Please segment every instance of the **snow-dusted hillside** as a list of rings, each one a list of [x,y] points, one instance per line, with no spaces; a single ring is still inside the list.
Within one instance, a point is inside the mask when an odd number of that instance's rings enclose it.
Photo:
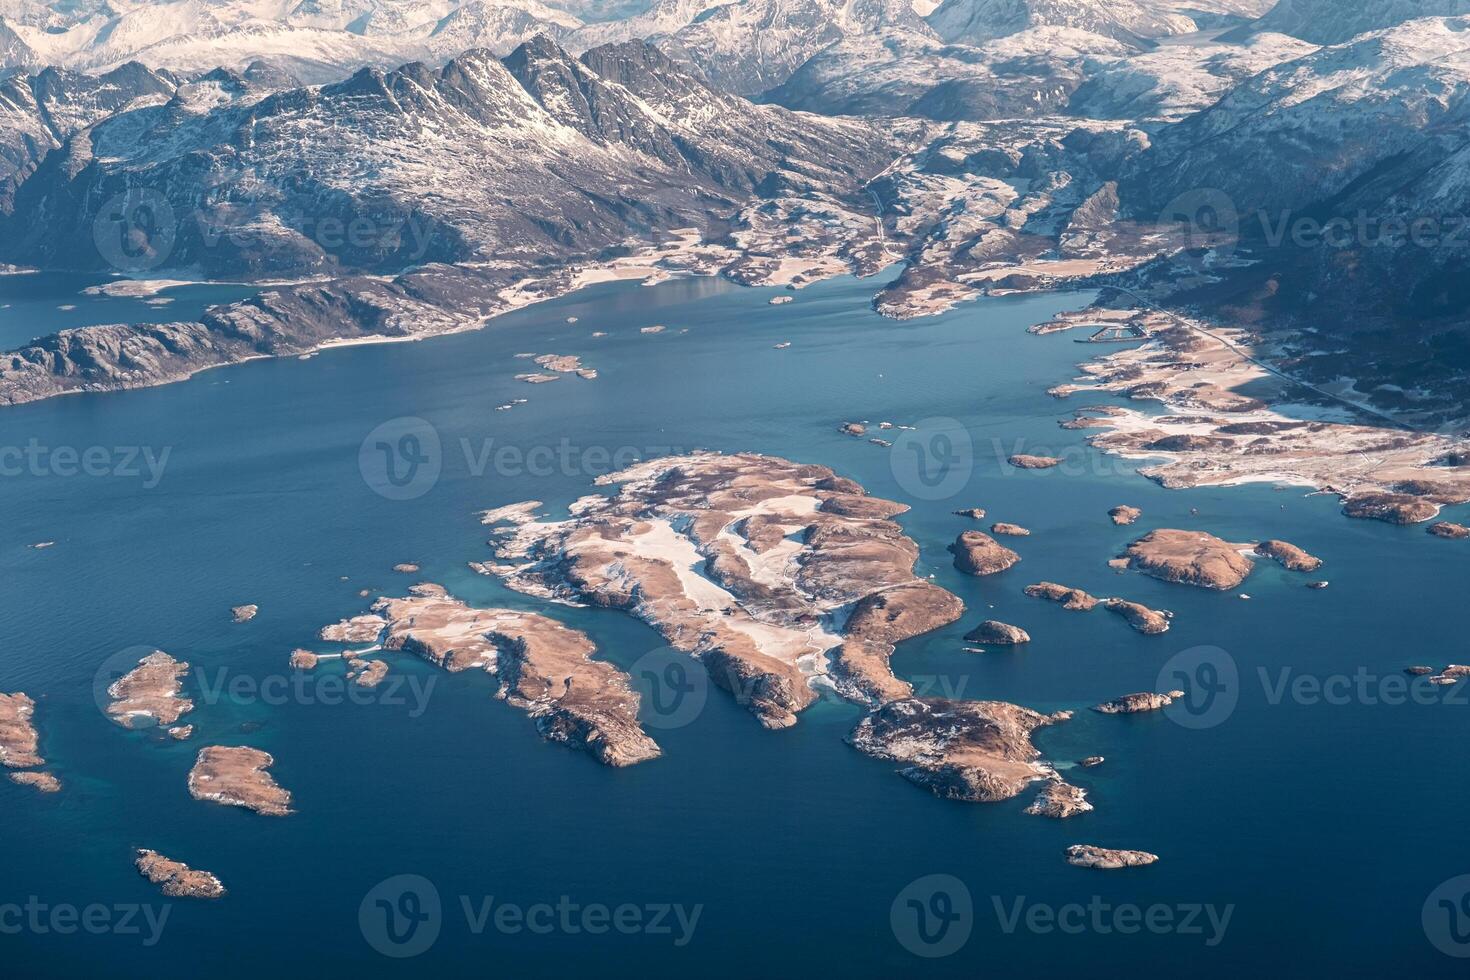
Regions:
[[[42,4],[24,0],[13,0],[0,11],[0,67],[48,64],[84,70],[104,70],[132,60],[184,73],[201,72],[218,66],[240,69],[259,59],[270,62],[309,82],[339,79],[361,66],[391,67],[412,60],[443,61],[469,48],[485,48],[502,54],[538,32],[560,37],[582,25],[580,18],[536,0],[329,0],[117,0],[111,3]]]
[[[1391,27],[1416,18],[1464,15],[1470,12],[1470,0],[1282,0],[1251,27],[1252,30],[1284,33],[1319,44],[1339,44],[1364,33]]]
[[[488,51],[470,51],[437,70],[417,63],[388,73],[369,68],[333,86],[282,91],[257,101],[209,105],[180,99],[107,118],[48,155],[15,195],[14,215],[0,224],[0,248],[7,262],[52,265],[105,260],[91,242],[100,207],[127,192],[164,200],[179,219],[169,262],[218,276],[364,270],[394,271],[426,261],[517,261],[532,267],[558,257],[583,256],[660,228],[709,227],[753,195],[794,189],[855,193],[857,179],[880,169],[892,156],[885,139],[862,124],[804,117],[714,91],[641,42],[593,50],[578,62],[548,39],[538,39],[501,61]],[[345,241],[322,233],[323,224],[367,219],[383,233]]]

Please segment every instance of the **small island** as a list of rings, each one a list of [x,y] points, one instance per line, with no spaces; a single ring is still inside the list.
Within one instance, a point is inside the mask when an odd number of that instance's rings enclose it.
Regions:
[[[189,665],[175,659],[163,651],[156,651],[138,660],[138,666],[110,686],[107,692],[112,700],[105,712],[116,723],[126,728],[138,728],[174,725],[180,717],[193,709],[193,702],[182,696],[182,679],[190,670]]]
[[[1016,552],[1000,544],[993,537],[978,531],[966,531],[961,534],[949,549],[954,554],[954,564],[960,571],[973,576],[988,576],[1007,570],[1019,562],[1022,558]]]
[[[192,869],[184,863],[172,860],[152,850],[138,849],[136,856],[136,866],[141,874],[160,889],[164,896],[182,898],[217,899],[225,895],[226,891],[219,879],[211,873]]]
[[[1021,469],[1036,470],[1049,469],[1059,466],[1062,460],[1054,457],[1023,454],[1016,454],[1008,457],[1008,463],[1013,467]]]
[[[1172,704],[1175,700],[1184,696],[1183,691],[1171,691],[1165,694],[1143,692],[1126,695],[1117,699],[1094,706],[1093,710],[1103,714],[1133,714],[1150,712],[1160,710]]]
[[[1164,581],[1217,590],[1230,590],[1240,585],[1253,569],[1252,561],[1240,553],[1243,546],[1232,544],[1205,532],[1167,529],[1152,532],[1129,546],[1125,555],[1131,567]]]
[[[1067,863],[1080,868],[1111,870],[1149,865],[1159,861],[1158,855],[1142,851],[1109,849],[1091,845],[1072,845],[1066,851]]]
[[[1024,630],[1018,627],[989,619],[966,635],[964,639],[969,642],[998,646],[1008,646],[1025,644],[1031,641],[1030,635]]]
[[[290,808],[291,794],[279,786],[267,770],[274,764],[274,758],[266,752],[248,747],[209,746],[201,749],[188,778],[189,792],[194,799],[245,808],[266,816],[284,816],[295,812]]]

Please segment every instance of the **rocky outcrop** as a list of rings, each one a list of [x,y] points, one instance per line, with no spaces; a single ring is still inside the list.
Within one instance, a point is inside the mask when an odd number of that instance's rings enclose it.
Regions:
[[[1078,761],[1078,765],[1087,768],[1092,768],[1104,763],[1106,759],[1102,756],[1090,756]]]
[[[949,549],[954,555],[954,564],[961,572],[976,576],[987,576],[1009,569],[1022,559],[1017,553],[999,543],[993,538],[979,531],[968,531],[961,534]]]
[[[992,802],[1014,798],[1033,782],[1050,777],[1050,771],[1039,762],[1040,754],[1031,741],[1031,734],[1040,727],[1069,719],[1070,712],[1046,715],[1007,703],[909,699],[885,704],[865,717],[849,736],[849,742],[868,755],[905,764],[900,774],[943,798],[975,802]]]
[[[417,574],[420,570],[420,566],[415,563],[404,562],[393,565],[393,571],[402,574]]]
[[[1240,547],[1205,532],[1165,529],[1152,532],[1129,546],[1126,553],[1132,567],[1160,580],[1219,590],[1228,590],[1239,586],[1250,573],[1253,567],[1251,561],[1240,553]]]
[[[887,661],[896,643],[955,621],[963,608],[958,598],[914,575],[919,549],[891,519],[907,507],[867,495],[861,486],[826,469],[755,454],[696,453],[649,461],[597,481],[621,486],[615,496],[589,495],[573,505],[571,520],[551,523],[519,522],[500,528],[496,545],[502,564],[487,568],[519,591],[625,610],[659,630],[672,647],[704,663],[713,684],[730,691],[768,728],[787,727],[817,698],[812,683],[822,678],[851,700],[870,705],[910,696],[910,686],[893,675]]]
[[[275,761],[268,753],[253,748],[212,746],[201,749],[188,778],[190,795],[197,800],[210,801],[225,805],[242,807],[263,815],[282,816],[291,814],[291,794],[279,786],[268,771]]]
[[[501,697],[533,718],[542,737],[586,750],[605,765],[625,766],[657,758],[661,751],[638,723],[640,700],[626,673],[607,661],[594,660],[595,644],[583,633],[546,616],[512,609],[473,607],[450,595],[439,585],[428,583],[412,587],[409,597],[380,599],[372,608],[383,625],[384,650],[414,654],[452,673],[478,668],[495,675],[501,682]],[[355,682],[368,687],[380,681],[388,666],[365,663],[355,669]]]
[[[248,622],[257,616],[258,612],[258,606],[252,604],[236,606],[231,608],[232,621],[238,624]]]
[[[299,648],[292,651],[289,661],[289,665],[292,669],[301,670],[313,670],[318,666],[320,657],[311,651]]]
[[[1111,870],[1149,865],[1160,860],[1157,855],[1145,851],[1108,849],[1092,845],[1072,845],[1066,850],[1068,864],[1083,868]]]
[[[1261,542],[1255,546],[1255,554],[1279,561],[1287,570],[1301,572],[1315,572],[1323,566],[1323,561],[1300,548],[1286,541],[1273,539]]]
[[[61,781],[54,774],[38,771],[22,771],[10,773],[8,777],[14,784],[32,787],[40,792],[49,794],[59,792],[62,787]]]
[[[136,865],[140,873],[152,883],[159,886],[164,896],[181,898],[218,899],[227,892],[216,876],[207,872],[192,869],[184,863],[172,860],[152,850],[138,849],[136,856]]]
[[[1016,454],[1009,457],[1008,461],[1011,466],[1022,469],[1048,469],[1056,467],[1063,461],[1059,458],[1024,454]]]
[[[1133,524],[1142,517],[1142,511],[1138,508],[1125,505],[1121,505],[1111,509],[1108,513],[1114,524],[1118,526],[1128,526]]]
[[[1057,819],[1065,819],[1080,814],[1090,812],[1095,808],[1086,799],[1086,791],[1058,779],[1049,783],[1025,810],[1027,814],[1045,816]]]
[[[39,737],[34,721],[35,702],[23,693],[0,694],[0,763],[9,768],[29,768],[44,765],[44,760],[39,754]]]
[[[138,666],[112,684],[106,691],[112,700],[105,711],[113,721],[127,728],[136,728],[174,725],[182,715],[193,709],[193,703],[182,695],[182,678],[189,673],[190,666],[161,651],[156,651],[138,660]]]
[[[1430,500],[1408,494],[1380,492],[1358,494],[1347,498],[1343,505],[1343,513],[1350,517],[1362,519],[1373,519],[1400,525],[1407,525],[1431,520],[1439,514],[1440,507]]]
[[[1027,587],[1024,591],[1027,596],[1042,598],[1060,604],[1063,609],[1074,611],[1090,611],[1097,605],[1099,600],[1084,591],[1049,582],[1041,582]]]
[[[320,638],[325,641],[352,644],[372,643],[378,640],[387,623],[383,617],[378,615],[359,615],[325,627],[319,633]]]
[[[1428,533],[1434,536],[1447,539],[1463,539],[1470,538],[1470,528],[1460,524],[1449,522],[1441,522],[1431,525],[1428,529]]]
[[[983,520],[986,516],[986,511],[981,508],[971,508],[953,511],[953,515],[975,520]]]
[[[1005,646],[1029,643],[1032,638],[1026,631],[1018,627],[989,619],[965,636],[966,641],[988,645]]]
[[[1147,635],[1159,635],[1169,630],[1171,613],[1151,609],[1144,605],[1119,598],[1109,598],[1104,604],[1106,609],[1121,616],[1136,630]]]
[[[1011,523],[997,523],[992,525],[990,533],[998,535],[1023,537],[1031,534],[1030,530],[1022,526]]]
[[[1142,713],[1160,710],[1172,704],[1174,700],[1184,696],[1182,691],[1172,691],[1165,694],[1144,692],[1131,694],[1094,706],[1093,710],[1105,714],[1129,714]]]

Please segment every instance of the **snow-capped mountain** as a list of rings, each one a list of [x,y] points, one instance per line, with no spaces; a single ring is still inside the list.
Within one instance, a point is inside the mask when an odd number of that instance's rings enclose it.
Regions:
[[[1460,15],[1470,13],[1470,0],[1281,0],[1278,4],[1251,26],[1251,30],[1277,32],[1294,36],[1318,44],[1339,44],[1364,33],[1391,27],[1416,18]]]
[[[886,29],[898,29],[930,37],[934,36],[909,0],[741,0],[709,9],[690,24],[658,42],[672,54],[699,67],[718,86],[737,93],[752,96],[784,83],[804,62],[828,46],[847,38],[864,36]]]
[[[99,251],[91,241],[100,210],[109,201],[145,194],[179,218],[169,262],[217,276],[356,270],[392,271],[429,261],[545,263],[558,257],[584,256],[662,228],[709,227],[751,196],[793,189],[855,192],[857,180],[892,159],[887,141],[865,125],[793,114],[715,91],[642,42],[595,49],[577,61],[548,39],[539,37],[501,61],[487,51],[470,51],[437,69],[414,63],[389,72],[366,68],[344,82],[207,106],[181,98],[113,116],[75,135],[45,159],[15,194],[14,214],[0,224],[2,260],[23,264],[68,265]],[[323,224],[365,218],[385,233],[346,241],[322,233]]]
[[[1093,0],[945,0],[926,20],[945,41],[973,44],[1007,36],[1038,27],[1066,27],[1132,43],[1144,38],[1188,33],[1198,29],[1190,17],[1138,0],[1110,0],[1104,3]]]
[[[1133,51],[1128,44],[1071,28],[1039,28],[972,46],[947,44],[906,30],[852,36],[827,47],[803,64],[785,83],[765,94],[764,99],[792,108],[833,114],[906,115],[941,120],[979,120],[1032,117],[1064,110],[1087,76],[1086,65],[1120,59]]]
[[[186,74],[222,67],[241,69],[256,61],[268,61],[309,82],[339,79],[361,66],[389,67],[419,58],[439,63],[469,48],[485,48],[502,54],[538,32],[561,37],[583,23],[577,16],[535,0],[435,0],[427,3],[402,0],[117,0],[111,3],[45,4],[15,0],[0,12],[0,67],[45,64],[100,71],[132,60]]]

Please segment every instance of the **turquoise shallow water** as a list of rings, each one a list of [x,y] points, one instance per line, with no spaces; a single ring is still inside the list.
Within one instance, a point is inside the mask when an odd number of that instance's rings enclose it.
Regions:
[[[506,976],[884,975],[1187,969],[1205,977],[1284,968],[1342,975],[1457,974],[1462,964],[1436,950],[1420,921],[1430,891],[1470,869],[1460,818],[1470,801],[1458,750],[1470,732],[1470,704],[1382,704],[1378,685],[1329,705],[1302,694],[1277,698],[1261,678],[1400,677],[1405,664],[1464,662],[1465,548],[1409,529],[1342,520],[1332,499],[1263,487],[1166,493],[1055,424],[1070,406],[1045,396],[1087,351],[1066,335],[1033,338],[1023,328],[1087,296],[992,299],[931,319],[895,324],[868,310],[873,284],[842,280],[807,288],[789,306],[769,307],[771,292],[691,279],[651,287],[607,285],[502,318],[480,333],[217,370],[170,388],[44,402],[0,413],[0,447],[104,447],[115,475],[58,475],[56,466],[0,478],[0,689],[36,696],[45,754],[68,786],[54,798],[0,781],[0,954],[17,975],[208,973]],[[924,550],[920,569],[967,601],[962,622],[900,648],[894,667],[929,691],[1074,710],[1153,685],[1170,657],[1203,645],[1224,649],[1241,678],[1234,712],[1199,730],[1161,716],[1109,719],[1084,710],[1037,741],[1059,764],[1101,753],[1103,767],[1068,771],[1098,808],[1066,823],[1021,814],[1030,794],[998,806],[941,802],[843,744],[859,710],[824,700],[789,731],[769,733],[719,691],[686,727],[653,731],[665,758],[621,772],[540,739],[523,715],[495,701],[488,677],[446,677],[413,660],[395,659],[405,703],[334,704],[321,686],[263,699],[254,694],[322,624],[366,608],[357,590],[404,588],[390,566],[407,560],[470,601],[527,603],[464,565],[488,555],[476,510],[531,498],[557,508],[585,493],[613,454],[699,448],[763,451],[828,466],[914,508],[900,520]],[[1112,573],[1105,560],[1149,527],[1202,527],[1234,541],[1281,535],[1328,559],[1325,593],[1272,565],[1249,580],[1250,601]],[[166,903],[129,865],[132,847],[148,846],[217,873],[231,891],[219,904],[172,903],[158,943],[115,929],[93,934],[6,927],[4,903],[159,907]],[[112,727],[92,698],[98,667],[133,645],[157,646],[194,663],[195,740],[178,745]],[[279,820],[190,800],[184,778],[200,744],[249,744],[271,751],[300,812]],[[476,929],[462,911],[495,903],[702,907],[690,941],[669,934]],[[906,458],[836,432],[841,421],[955,419],[976,450],[958,491],[931,501]],[[374,427],[405,416],[425,419],[441,440],[442,475],[421,497],[390,501],[364,482],[358,450]],[[401,873],[429,879],[443,903],[436,941],[415,959],[383,957],[365,937],[359,910],[377,884]],[[971,899],[968,940],[951,955],[919,959],[901,892],[936,873],[960,880]],[[986,581],[957,575],[944,548],[968,524],[949,512],[973,505],[1032,529],[1017,569]],[[1080,615],[1020,595],[1023,585],[1047,579],[1176,611],[1173,631],[1147,639],[1102,612]],[[662,646],[653,631],[614,612],[556,608],[627,666]],[[1126,931],[1131,920],[1067,910],[1101,905],[1168,909],[1178,922],[1196,905],[1231,911],[1222,940],[1169,927]],[[1152,850],[1164,858],[1151,868],[1105,874],[1067,867],[1060,852],[1074,842]],[[602,377],[534,387],[513,381],[525,351],[580,354]],[[1022,653],[965,654],[961,634],[991,616],[1025,626],[1035,639]],[[1017,474],[999,463],[1011,451],[1066,453],[1063,470]],[[159,479],[119,473],[129,446],[167,460]],[[1105,512],[1119,502],[1145,509],[1137,529],[1114,529]],[[253,623],[231,625],[230,606],[259,603]],[[22,301],[24,282],[6,279],[0,303]],[[480,470],[486,445],[513,453]],[[1047,908],[1081,929],[1047,928]]]

